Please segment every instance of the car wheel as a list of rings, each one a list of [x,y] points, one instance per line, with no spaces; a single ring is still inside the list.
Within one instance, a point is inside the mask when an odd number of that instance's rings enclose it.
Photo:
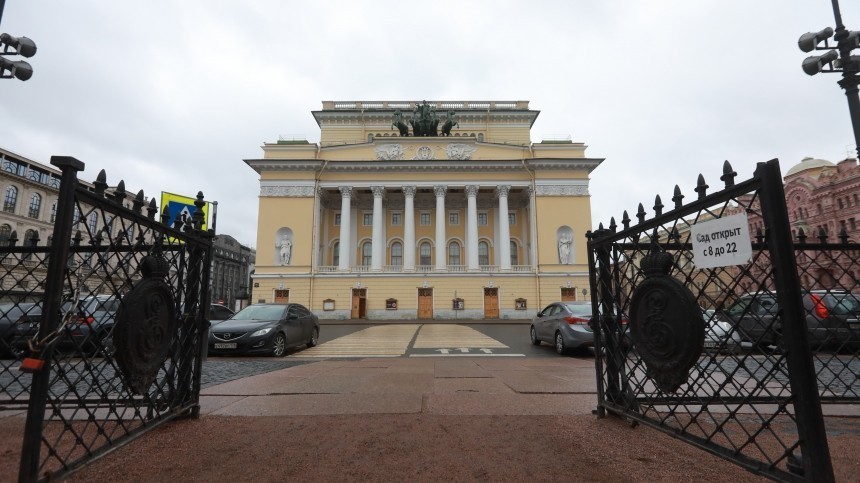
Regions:
[[[319,333],[319,329],[314,327],[311,337],[307,343],[307,347],[313,347],[317,345],[318,341]]]
[[[283,333],[279,331],[276,335],[273,342],[272,356],[277,357],[283,357],[286,352],[286,339]]]
[[[537,338],[536,331],[535,327],[531,325],[530,334],[531,341],[533,345],[540,345],[541,341]]]
[[[560,355],[567,353],[567,349],[564,342],[562,334],[560,332],[556,332],[555,337],[555,346],[556,352]]]

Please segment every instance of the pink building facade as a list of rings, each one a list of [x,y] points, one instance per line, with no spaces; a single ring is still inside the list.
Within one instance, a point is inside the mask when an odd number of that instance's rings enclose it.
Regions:
[[[849,158],[835,164],[829,161],[807,157],[789,169],[784,178],[784,188],[788,213],[793,235],[797,237],[802,229],[808,243],[819,243],[821,232],[825,233],[827,243],[840,243],[838,236],[844,231],[850,243],[860,243],[860,167],[856,159]],[[838,256],[827,256],[810,251],[799,254],[797,261],[803,287],[809,289],[828,289],[841,288],[856,290],[860,276],[860,269],[857,262],[860,254],[848,251]],[[765,230],[762,218],[754,213],[749,213],[750,232],[754,237],[758,230],[763,234]]]

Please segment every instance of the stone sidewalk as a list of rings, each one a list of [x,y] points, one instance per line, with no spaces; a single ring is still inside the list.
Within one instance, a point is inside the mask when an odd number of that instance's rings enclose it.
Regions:
[[[596,405],[596,385],[593,358],[557,358],[537,359],[515,358],[462,358],[450,359],[441,358],[385,358],[354,361],[329,360],[309,363],[221,384],[204,389],[201,394],[201,413],[224,416],[269,416],[421,413],[455,415],[561,415],[590,414]]]

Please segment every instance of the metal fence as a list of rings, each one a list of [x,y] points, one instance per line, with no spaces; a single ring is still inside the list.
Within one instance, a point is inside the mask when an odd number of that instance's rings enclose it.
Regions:
[[[685,204],[680,189],[675,186],[673,210],[666,212],[658,195],[650,220],[641,203],[633,221],[625,212],[620,227],[614,220],[589,235],[589,258],[594,311],[600,327],[596,332],[599,414],[612,413],[659,429],[763,475],[780,480],[811,479],[828,482],[834,480],[823,415],[831,409],[854,414],[860,397],[860,245],[844,235],[829,239],[822,233],[813,244],[801,230],[791,233],[778,162],[759,163],[752,179],[735,184],[736,174],[727,161],[723,168],[724,187],[711,195],[701,174],[696,189],[698,199]],[[709,234],[737,235],[756,218],[767,230],[746,235],[750,252],[747,261],[713,265],[705,258],[707,247],[728,251],[739,246],[707,244],[708,227],[719,227]],[[738,232],[721,228],[738,222]]]
[[[92,184],[78,182],[77,174],[85,165],[74,158],[52,156],[51,163],[63,171],[52,237],[45,241],[32,237],[19,245],[16,235],[0,248],[2,284],[0,291],[0,412],[27,410],[18,481],[46,480],[62,476],[160,424],[179,416],[198,414],[202,356],[209,333],[204,311],[209,307],[208,282],[213,235],[202,230],[204,197],[198,193],[195,213],[168,228],[166,212],[158,220],[155,199],[147,203],[142,192],[130,197],[121,181],[115,189],[108,189],[104,170]]]

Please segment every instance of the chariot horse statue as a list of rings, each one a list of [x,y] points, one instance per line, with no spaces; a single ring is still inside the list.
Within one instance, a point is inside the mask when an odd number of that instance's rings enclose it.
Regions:
[[[435,108],[424,101],[423,104],[416,103],[413,113],[412,119],[410,121],[413,127],[413,136],[437,136],[437,130],[439,122],[439,118],[435,111]]]
[[[394,113],[392,124],[392,127],[396,127],[399,131],[400,135],[404,137],[408,136],[408,128],[407,124],[403,121],[403,117],[401,112],[398,108]]]
[[[451,130],[454,127],[460,125],[456,119],[456,115],[453,110],[449,110],[446,117],[446,120],[442,127],[442,136],[450,136]]]

